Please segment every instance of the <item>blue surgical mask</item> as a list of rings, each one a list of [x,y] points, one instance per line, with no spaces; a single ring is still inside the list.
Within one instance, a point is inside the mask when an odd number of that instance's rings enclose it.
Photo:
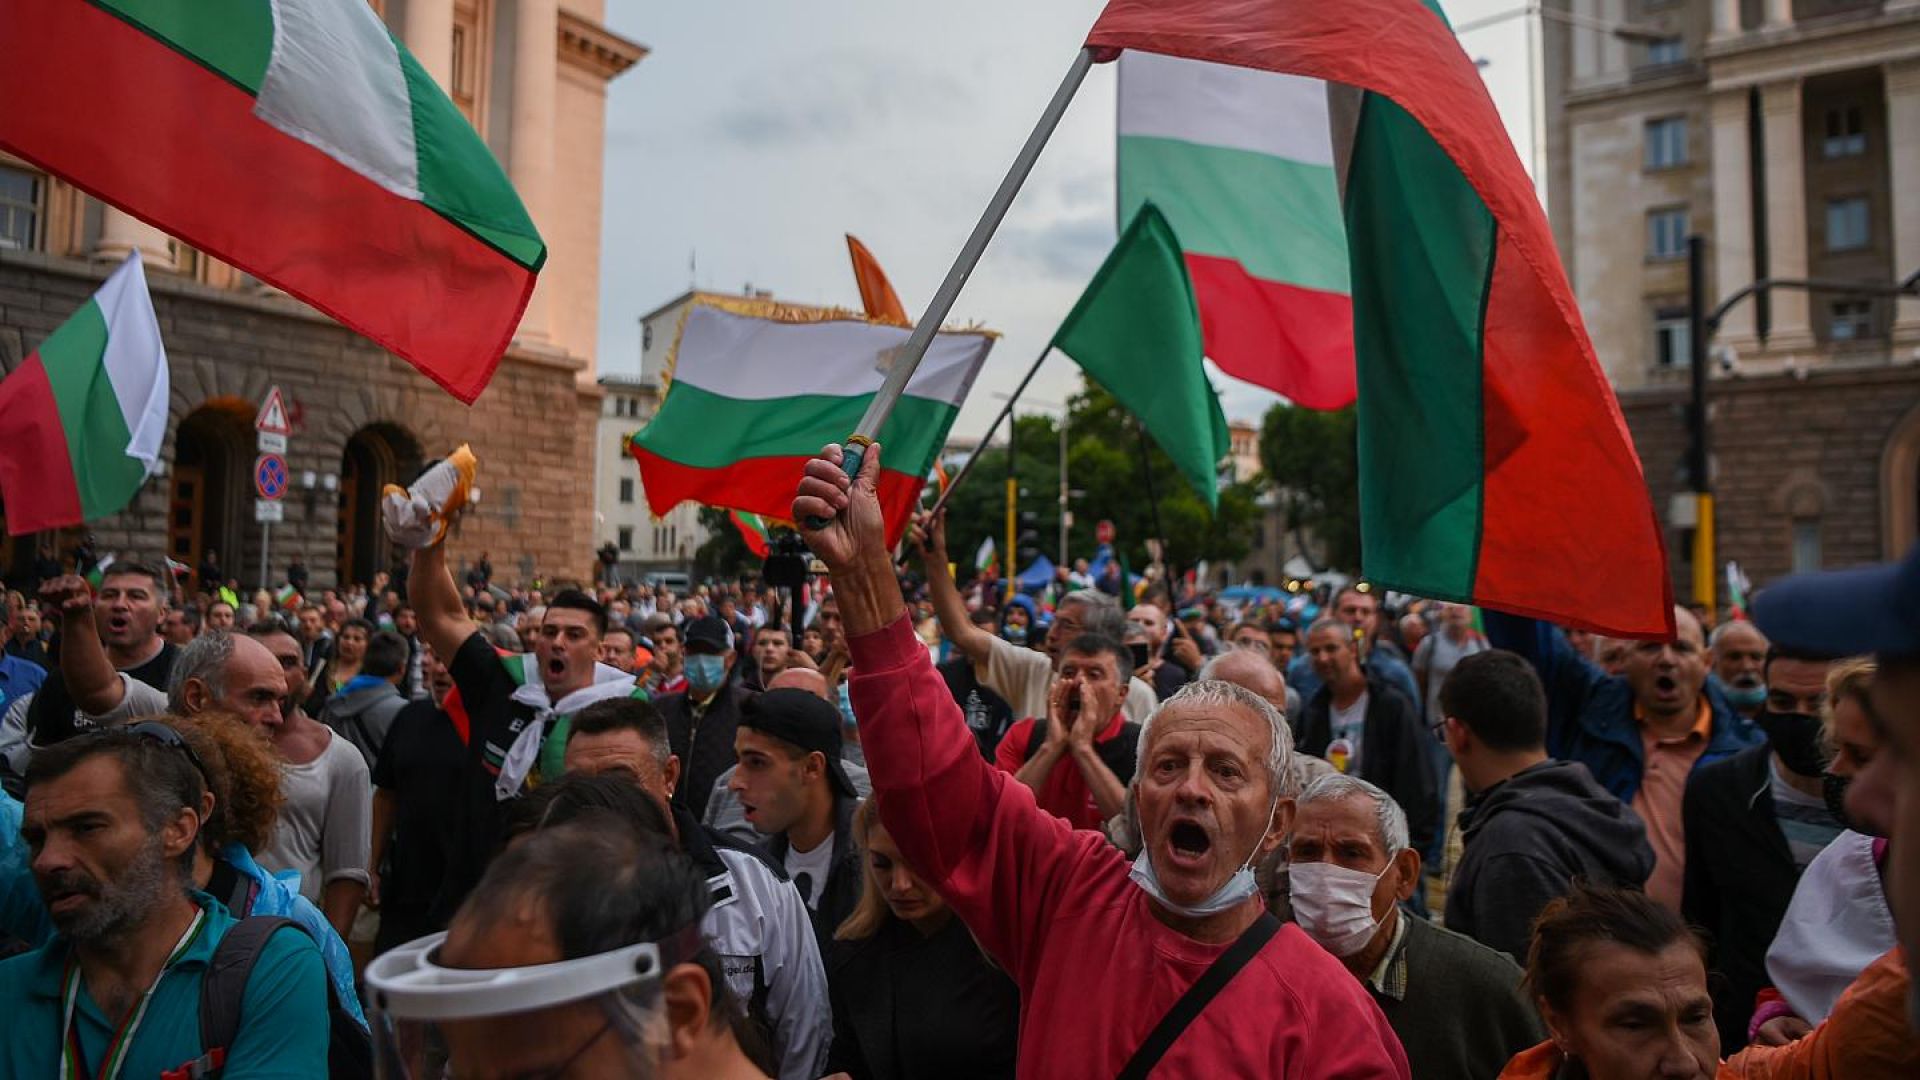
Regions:
[[[1723,686],[1723,692],[1736,710],[1747,710],[1758,709],[1767,699],[1768,691],[1764,685],[1755,685],[1750,687]]]
[[[718,689],[726,676],[724,657],[708,654],[686,655],[684,662],[684,670],[690,686],[693,690],[704,694]]]
[[[1258,840],[1243,865],[1208,897],[1193,905],[1184,905],[1169,899],[1155,873],[1148,848],[1144,847],[1132,864],[1128,877],[1164,907],[1187,918],[1202,918],[1232,909],[1258,893],[1258,883],[1251,867],[1260,845]],[[1270,824],[1277,801],[1277,797],[1270,803],[1267,818]]]

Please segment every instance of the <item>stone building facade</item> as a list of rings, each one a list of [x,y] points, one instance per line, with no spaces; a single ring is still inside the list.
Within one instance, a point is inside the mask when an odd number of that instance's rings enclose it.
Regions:
[[[0,154],[0,375],[9,372],[92,293],[132,247],[142,251],[171,371],[172,404],[161,473],[148,481],[127,511],[56,536],[23,537],[0,547],[0,575],[17,577],[42,541],[66,551],[90,531],[100,552],[157,560],[163,554],[194,568],[209,548],[246,587],[281,582],[291,554],[303,555],[315,588],[371,579],[393,556],[379,526],[377,503],[383,485],[408,482],[426,462],[470,441],[481,462],[481,498],[449,549],[459,565],[487,553],[499,581],[586,580],[592,575],[594,424],[602,395],[595,379],[605,84],[644,56],[644,49],[605,30],[598,0],[376,0],[372,6],[447,91],[502,161],[549,246],[549,259],[519,330],[489,387],[471,407],[460,404],[404,362],[292,299],[23,163]],[[284,521],[265,530],[253,520],[254,417],[269,387],[280,386],[294,425],[286,456],[294,485],[284,501]]]
[[[1709,307],[1760,279],[1836,279],[1890,285],[1920,270],[1920,0],[1551,0],[1544,41],[1548,201],[1560,247],[1596,349],[1620,398],[1667,531],[1677,596],[1690,596],[1692,531],[1669,498],[1686,484],[1689,360],[1686,237],[1706,239]],[[1777,289],[1733,306],[1710,343],[1710,438],[1715,504],[1716,563],[1735,559],[1758,585],[1791,570],[1894,558],[1920,536],[1920,300]]]

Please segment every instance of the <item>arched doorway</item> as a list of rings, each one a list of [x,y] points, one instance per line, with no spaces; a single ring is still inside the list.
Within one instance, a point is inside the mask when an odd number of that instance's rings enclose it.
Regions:
[[[218,551],[221,567],[230,575],[244,577],[248,515],[246,511],[252,488],[248,470],[251,459],[253,404],[239,398],[213,398],[182,419],[176,433],[167,522],[167,555],[191,568],[193,588],[199,588],[198,569],[207,550]]]
[[[391,423],[375,423],[357,430],[346,444],[341,463],[336,540],[336,558],[340,584],[371,583],[374,574],[388,566],[388,547],[382,529],[379,508],[381,493],[386,484],[403,484],[415,478],[424,465],[419,442],[411,433]]]
[[[1893,429],[1882,458],[1882,516],[1884,535],[1883,556],[1889,560],[1900,558],[1920,540],[1920,406],[1915,406]]]

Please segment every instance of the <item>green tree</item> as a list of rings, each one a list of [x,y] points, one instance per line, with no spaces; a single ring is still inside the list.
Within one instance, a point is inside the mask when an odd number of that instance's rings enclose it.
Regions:
[[[744,574],[758,574],[764,562],[749,550],[727,511],[703,505],[698,511],[700,523],[711,535],[694,553],[694,571],[696,578],[729,580]]]
[[[1361,565],[1361,540],[1358,510],[1356,423],[1354,407],[1322,412],[1278,403],[1267,411],[1261,430],[1259,452],[1265,477],[1280,498],[1290,529],[1312,533],[1330,566],[1356,572]]]

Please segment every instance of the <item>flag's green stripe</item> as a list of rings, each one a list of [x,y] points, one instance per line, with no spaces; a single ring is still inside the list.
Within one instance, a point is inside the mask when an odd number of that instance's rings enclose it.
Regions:
[[[1380,95],[1366,94],[1355,139],[1345,203],[1347,228],[1354,257],[1353,301],[1359,399],[1358,436],[1365,571],[1372,579],[1431,596],[1466,598],[1472,596],[1482,522],[1484,425],[1482,404],[1484,315],[1495,249],[1496,221],[1466,179],[1412,116]]]
[[[39,351],[64,430],[84,518],[89,520],[122,510],[145,477],[143,464],[125,455],[130,433],[102,359],[109,339],[106,322],[95,300],[90,300],[41,344]]]
[[[538,271],[545,261],[547,248],[495,156],[447,96],[401,44],[395,40],[411,104],[421,198],[424,203],[529,270]]]
[[[258,93],[271,56],[274,29],[268,0],[91,0],[96,4],[157,38],[250,93]]]
[[[1349,289],[1347,241],[1341,227],[1341,207],[1334,169],[1253,152],[1158,137],[1128,136],[1119,139],[1118,160],[1120,221],[1129,223],[1142,203],[1150,200],[1161,209],[1186,252],[1236,259],[1256,278],[1345,295]]]
[[[747,457],[809,457],[818,453],[825,443],[854,430],[873,394],[844,397],[804,395],[775,399],[747,400],[724,397],[687,383],[674,384],[655,418],[634,439],[635,443],[665,458],[693,468],[721,468]],[[888,468],[922,476],[928,462],[941,445],[957,410],[952,405],[914,396],[902,396],[879,436]]]

